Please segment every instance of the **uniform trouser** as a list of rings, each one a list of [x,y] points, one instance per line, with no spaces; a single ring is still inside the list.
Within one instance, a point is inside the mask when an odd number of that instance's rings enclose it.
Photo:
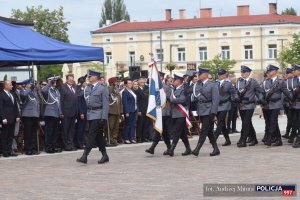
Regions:
[[[118,137],[119,131],[119,127],[120,121],[119,123],[120,115],[109,114],[108,117],[109,126],[110,130],[110,139],[115,139],[115,141]]]
[[[163,130],[162,135],[165,145],[166,143],[167,148],[170,148],[171,144],[170,139],[170,120],[172,120],[170,116],[163,116],[162,123],[163,121]],[[154,134],[153,141],[155,143],[159,143],[160,139],[161,141],[161,135],[159,133],[155,133],[157,134]]]
[[[38,118],[36,117],[22,117],[22,121],[24,126],[24,150],[26,151],[30,151],[37,150],[35,147],[36,144],[37,146],[37,136]]]
[[[287,117],[287,123],[286,130],[286,134],[289,134],[292,128],[292,112],[289,106],[285,105],[284,106],[284,110]]]
[[[129,117],[126,117],[125,115],[125,120],[124,129],[123,133],[125,141],[126,140],[134,140],[135,138],[135,132],[136,116],[136,112],[132,112],[134,113],[129,113]]]
[[[278,131],[278,117],[280,110],[281,109],[265,109],[266,117],[267,117],[266,120],[269,120],[267,124],[268,124],[267,131],[267,138],[266,136],[267,143],[269,143],[270,144],[272,139],[274,138],[278,140],[282,140],[281,139],[280,131]]]
[[[150,118],[147,117],[145,113],[142,113],[141,116],[138,116],[137,123],[136,136],[138,141],[144,141],[145,139],[149,139],[150,137],[150,133],[149,135],[150,129]]]
[[[230,112],[229,110],[228,115],[227,128],[232,130],[235,131],[236,129],[236,123],[238,116],[238,110],[237,106],[232,106]]]
[[[291,110],[292,112],[292,117],[293,115],[292,122],[292,132],[290,137],[293,138],[294,138],[298,135],[299,137],[300,131],[300,109],[293,109]]]
[[[268,119],[269,115],[267,115],[267,110],[263,108],[262,109],[263,115],[265,123],[264,137],[263,137],[266,141],[267,138],[268,133],[267,135],[267,133],[269,125],[270,120]]]
[[[217,121],[218,119],[217,127],[215,131],[215,134],[214,134],[216,141],[221,133],[222,132],[224,136],[225,139],[228,140],[229,140],[229,135],[228,130],[226,126],[226,123],[225,122],[228,111],[221,111],[217,113]]]
[[[73,144],[75,132],[75,117],[68,117],[64,116],[63,121],[62,119],[63,132],[62,136],[64,145],[64,148],[70,148],[74,147]]]
[[[206,139],[206,137],[208,137],[210,142],[212,145],[216,143],[216,140],[214,134],[213,136],[213,131],[214,123],[212,117],[208,115],[204,116],[200,116],[200,119],[202,123],[202,129],[199,137],[198,144],[202,147]]]
[[[254,109],[250,109],[248,110],[240,110],[240,113],[242,121],[242,129],[241,133],[240,142],[245,143],[246,143],[247,137],[248,137],[253,141],[257,141],[256,134],[255,130],[252,123],[252,118],[254,111]]]
[[[101,119],[98,119],[94,120],[88,120],[89,127],[88,142],[85,147],[89,152],[95,145],[100,149],[98,150],[102,152],[106,151],[105,143],[105,139],[103,135],[104,134],[100,132],[102,126],[103,128],[105,121],[106,120],[101,121]]]
[[[85,119],[81,119],[79,116],[77,119],[77,127],[76,140],[78,145],[83,145],[84,143],[84,136],[87,120]]]
[[[57,140],[59,134],[60,124],[60,119],[55,117],[45,116],[46,129],[47,129],[45,137],[45,150],[47,151],[51,151],[55,149],[55,144]]]
[[[179,140],[180,139],[181,139],[183,143],[184,143],[186,147],[190,145],[189,144],[188,137],[187,138],[188,131],[186,125],[186,118],[184,117],[180,117],[182,118],[172,118],[172,129],[171,133],[173,136],[172,146],[176,146]]]
[[[12,144],[14,135],[15,123],[10,123],[8,124],[2,124],[1,142],[2,144],[2,154],[5,155],[10,154],[12,151]]]

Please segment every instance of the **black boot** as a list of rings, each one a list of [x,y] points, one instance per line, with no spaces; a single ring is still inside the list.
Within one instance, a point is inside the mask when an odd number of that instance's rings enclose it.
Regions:
[[[202,146],[203,145],[199,143],[198,142],[196,147],[192,152],[193,155],[198,156],[199,154],[199,152]]]
[[[100,159],[98,162],[98,164],[102,164],[108,162],[109,162],[109,158],[106,152],[107,151],[101,151],[102,155],[101,161]]]
[[[176,147],[173,143],[170,148],[170,149],[167,150],[166,155],[168,155],[172,157],[174,156],[174,151]]]
[[[281,139],[277,139],[275,143],[272,144],[272,146],[282,146],[282,140]]]
[[[283,137],[281,138],[289,139],[289,136],[290,130],[287,129],[285,134],[281,136]]]
[[[257,138],[256,140],[250,141],[252,142],[248,145],[251,146],[256,146],[254,145],[258,144]]]
[[[231,145],[231,142],[229,138],[227,139],[226,140],[224,144],[221,145],[223,146],[227,146]]]
[[[294,137],[291,137],[288,139],[288,143],[292,144],[294,141]]]
[[[145,150],[145,152],[146,152],[150,154],[154,154],[155,147],[156,147],[158,143],[157,142],[153,142],[150,148]]]
[[[186,156],[191,154],[192,153],[189,142],[188,140],[184,142],[185,148],[186,148],[185,152],[182,153],[182,156]]]
[[[220,153],[219,149],[217,145],[217,143],[215,143],[211,146],[213,146],[213,152],[209,154],[211,155],[209,156],[215,156],[220,155]]]
[[[292,146],[294,148],[300,148],[300,137],[298,137],[300,136],[296,137],[295,141]]]
[[[163,155],[168,155],[168,151],[170,150],[171,146],[169,143],[167,146],[167,150],[164,151]]]
[[[84,149],[83,155],[75,161],[82,163],[87,164],[87,159],[88,155],[90,152],[90,150],[86,149]]]
[[[247,146],[246,142],[240,141],[241,142],[237,144],[237,147],[241,148],[242,147],[247,147]]]

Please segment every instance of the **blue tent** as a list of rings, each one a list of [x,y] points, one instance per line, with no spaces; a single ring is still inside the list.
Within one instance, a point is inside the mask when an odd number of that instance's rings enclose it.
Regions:
[[[65,63],[83,62],[88,61],[99,61],[104,62],[104,57],[103,48],[76,45],[64,43],[50,38],[43,35],[29,28],[24,27],[15,25],[0,21],[0,67],[7,66],[28,66],[32,64],[39,65]]]

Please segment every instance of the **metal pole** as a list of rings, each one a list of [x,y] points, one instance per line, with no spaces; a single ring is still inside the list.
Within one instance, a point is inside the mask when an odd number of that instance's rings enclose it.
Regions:
[[[172,63],[172,44],[170,44],[170,63]]]
[[[162,61],[163,63],[162,58],[162,31],[160,31],[160,70],[162,73]]]

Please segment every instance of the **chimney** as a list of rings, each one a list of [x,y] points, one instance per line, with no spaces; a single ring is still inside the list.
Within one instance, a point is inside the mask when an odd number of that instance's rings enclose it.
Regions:
[[[277,4],[275,3],[269,3],[269,14],[277,14]]]
[[[237,6],[237,16],[248,16],[249,14],[249,5],[239,5],[241,6]]]
[[[166,9],[165,12],[165,16],[167,21],[171,21],[172,19],[171,13],[171,9]]]
[[[183,9],[180,9],[179,12],[179,19],[185,19],[185,11],[187,10]]]
[[[200,9],[200,18],[211,18],[212,16],[212,8],[204,8]]]

